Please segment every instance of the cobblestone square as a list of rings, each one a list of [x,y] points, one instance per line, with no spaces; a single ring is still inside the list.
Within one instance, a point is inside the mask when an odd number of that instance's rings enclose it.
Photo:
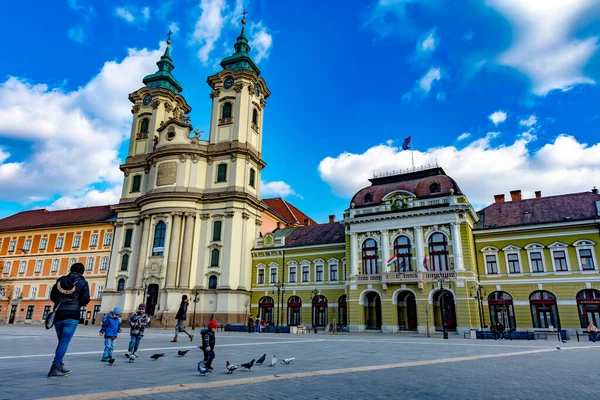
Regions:
[[[72,372],[67,378],[48,379],[46,375],[51,363],[56,342],[54,333],[41,327],[1,326],[0,331],[0,399],[75,398],[122,398],[167,399],[175,397],[224,399],[228,398],[263,399],[295,398],[314,399],[380,398],[437,399],[485,398],[491,399],[556,398],[581,398],[595,395],[594,371],[587,366],[595,365],[600,347],[587,341],[562,343],[552,340],[522,341],[473,341],[453,337],[449,340],[380,334],[321,334],[290,335],[229,333],[217,332],[215,372],[201,378],[196,368],[202,354],[198,349],[199,338],[171,343],[172,330],[149,329],[142,342],[139,359],[130,364],[123,356],[130,338],[126,329],[117,341],[115,351],[116,361],[112,367],[100,361],[103,344],[96,327],[79,326],[64,362]],[[249,371],[236,370],[231,376],[226,373],[225,361],[240,365],[265,353],[268,357],[264,365],[256,365]],[[290,365],[282,365],[279,360],[285,357],[296,357]],[[165,357],[156,361],[149,359],[153,353],[165,353]],[[191,349],[184,358],[177,358],[178,349]],[[275,353],[279,362],[274,367],[267,365]]]

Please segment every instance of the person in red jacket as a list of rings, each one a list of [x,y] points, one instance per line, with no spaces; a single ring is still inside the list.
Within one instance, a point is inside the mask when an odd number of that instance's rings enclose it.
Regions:
[[[215,337],[215,333],[218,327],[218,323],[214,320],[211,320],[208,324],[206,328],[201,331],[202,341],[201,349],[202,349],[204,355],[204,359],[203,363],[206,369],[210,371],[212,370],[212,362],[215,358],[215,354],[214,349],[216,340]]]

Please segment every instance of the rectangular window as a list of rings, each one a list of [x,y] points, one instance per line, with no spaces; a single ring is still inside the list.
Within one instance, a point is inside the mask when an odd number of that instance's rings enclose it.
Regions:
[[[277,281],[277,268],[271,268],[270,273],[270,283],[276,283]]]
[[[30,251],[31,247],[31,243],[32,243],[31,239],[27,239],[25,242],[24,246],[24,250],[26,251]]]
[[[37,295],[37,287],[31,287],[30,294],[29,298],[32,299],[36,299]]]
[[[108,264],[108,257],[104,256],[103,258],[102,256],[100,270],[102,271],[107,270]]]
[[[54,259],[52,263],[51,272],[54,273],[58,272],[59,264],[59,259]]]
[[[322,282],[323,280],[323,271],[324,267],[321,265],[317,265],[316,268],[316,281],[318,282]]]
[[[250,170],[249,180],[249,184],[251,187],[255,187],[255,177],[256,173],[254,169],[252,167]]]
[[[3,274],[9,274],[10,272],[11,267],[11,263],[10,261],[6,261],[4,264]]]
[[[75,237],[74,235],[73,243],[72,247],[75,248],[79,248],[81,240],[81,236],[80,235],[76,235]]]
[[[27,307],[26,319],[30,320],[31,319],[32,319],[34,311],[34,307],[35,306],[31,305]]]
[[[260,284],[264,284],[265,280],[265,273],[264,269],[259,269],[258,272],[258,276],[257,283]]]
[[[559,250],[553,252],[555,268],[556,271],[568,271],[567,261],[566,258],[566,254],[564,250]]]
[[[95,234],[91,235],[90,243],[90,247],[94,247],[97,246],[98,240],[98,234]]]
[[[20,287],[16,287],[14,290],[14,297],[15,299],[19,299],[21,296],[21,289]]]
[[[338,265],[332,264],[334,265],[330,265],[330,281],[337,281],[338,279]]]
[[[131,246],[133,232],[133,229],[126,229],[125,233],[124,246],[126,248],[132,247]]]
[[[530,255],[530,259],[532,272],[537,273],[542,272],[544,271],[543,267],[542,256],[541,252],[531,252]]]
[[[94,257],[89,257],[87,258],[86,269],[88,271],[92,271],[94,266]]]
[[[78,262],[78,259],[76,258],[71,258],[69,262],[69,264],[70,266]]]
[[[106,232],[104,236],[104,241],[103,245],[105,246],[109,246],[111,243],[112,237],[112,233],[110,232]]]
[[[51,294],[52,286],[50,285],[48,285],[46,289],[46,299],[50,300]]]
[[[582,269],[583,270],[594,270],[595,268],[592,253],[593,252],[589,249],[580,249],[579,252]]]
[[[519,259],[518,254],[513,253],[507,255],[509,269],[509,273],[519,273],[521,272],[519,263]]]
[[[213,225],[213,236],[212,240],[215,241],[220,241],[221,239],[221,232],[222,222],[220,221],[215,221]]]
[[[305,282],[309,282],[310,278],[309,275],[310,271],[310,267],[308,266],[303,266],[302,269],[302,281]]]
[[[486,258],[487,274],[498,274],[498,269],[496,255],[486,255],[485,258]]]
[[[42,319],[45,320],[50,312],[51,310],[51,306],[49,305],[45,305],[44,308]]]
[[[42,238],[40,242],[39,250],[45,250],[47,246],[48,239],[46,238]]]
[[[63,245],[64,237],[58,237],[57,240],[56,245],[56,249],[62,249]]]
[[[33,272],[37,273],[41,273],[42,271],[43,261],[41,260],[37,260],[36,262],[35,271]]]
[[[296,281],[296,267],[290,267],[289,274],[289,282],[291,283],[295,283]]]
[[[225,164],[219,164],[217,168],[217,182],[224,182],[226,181],[227,173],[227,165]]]
[[[102,285],[98,285],[96,291],[96,295],[95,297],[99,299],[101,298],[104,288],[104,286]]]
[[[16,241],[11,241],[9,245],[9,249],[8,250],[9,252],[13,252],[15,249],[16,245]]]
[[[139,192],[140,191],[141,183],[141,175],[135,175],[132,180],[131,193]]]
[[[27,262],[25,261],[21,261],[18,272],[20,274],[24,274],[26,269]]]

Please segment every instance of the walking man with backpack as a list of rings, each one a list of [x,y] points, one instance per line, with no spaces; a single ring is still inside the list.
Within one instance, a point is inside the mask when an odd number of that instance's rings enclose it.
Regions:
[[[55,352],[55,356],[50,370],[48,374],[48,378],[62,377],[68,376],[70,371],[64,365],[63,360],[71,340],[78,325],[81,307],[86,305],[90,302],[89,286],[83,275],[85,268],[82,263],[74,263],[70,268],[70,273],[58,279],[56,283],[52,288],[50,298],[54,305],[54,326],[58,340],[58,345]]]
[[[187,332],[185,328],[185,322],[187,314],[188,305],[189,301],[187,295],[183,295],[178,312],[177,311],[176,317],[177,323],[175,329],[175,336],[171,342],[177,342],[179,333],[182,332],[188,335],[190,341],[193,341],[194,335]]]

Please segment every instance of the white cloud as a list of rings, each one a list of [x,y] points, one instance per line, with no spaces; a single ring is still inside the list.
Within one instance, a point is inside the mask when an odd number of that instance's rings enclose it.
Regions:
[[[520,125],[528,127],[531,127],[537,124],[537,119],[535,115],[531,115],[529,118],[520,121]]]
[[[507,113],[501,110],[498,110],[493,113],[488,117],[496,126],[505,121],[506,121],[507,117]]]
[[[199,43],[201,46],[198,51],[197,56],[203,64],[208,64],[211,51],[215,48],[215,42],[219,39],[225,20],[223,15],[226,5],[225,0],[201,0],[200,7],[202,12],[195,25],[194,31],[192,35],[192,43]]]
[[[156,70],[156,62],[162,53],[161,49],[151,51],[130,49],[127,57],[120,62],[114,61],[106,62],[99,73],[84,86],[74,91],[66,92],[40,84],[36,84],[12,76],[0,84],[0,138],[19,140],[31,145],[32,152],[0,156],[0,186],[12,189],[0,192],[0,199],[24,203],[33,198],[48,198],[58,195],[71,197],[92,184],[105,185],[115,185],[121,183],[122,175],[119,169],[118,149],[123,140],[128,136],[131,117],[128,94],[140,87],[143,76]]]
[[[533,196],[534,190],[541,190],[547,195],[590,190],[593,185],[597,185],[600,174],[600,143],[589,145],[577,141],[573,136],[561,135],[537,151],[531,149],[535,136],[532,131],[525,132],[511,144],[492,146],[489,137],[474,140],[461,150],[453,146],[431,148],[424,152],[412,151],[417,166],[438,163],[458,184],[461,189],[477,208],[493,202],[493,195],[515,189],[522,189],[525,196]],[[368,179],[372,177],[372,171],[379,172],[411,168],[411,155],[407,152],[399,152],[397,148],[382,144],[368,149],[362,154],[343,153],[335,157],[327,157],[320,162],[318,169],[321,177],[331,188],[335,194],[349,199],[361,188],[369,185]]]
[[[431,90],[433,83],[441,79],[441,70],[438,68],[432,68],[418,81],[418,85],[423,92],[427,93]]]
[[[72,40],[79,43],[84,43],[86,38],[85,32],[82,26],[74,26],[69,29],[67,33],[68,37]]]
[[[144,7],[141,11],[141,12],[143,19],[148,20],[150,19],[150,11],[149,7]]]
[[[470,136],[471,138],[471,133],[467,132],[465,132],[458,136],[457,140],[460,141],[462,141],[468,139]]]
[[[574,29],[582,27],[581,23],[582,19],[590,17],[590,13],[597,9],[598,0],[541,0],[533,1],[511,0],[485,0],[488,4],[504,15],[513,27],[515,40],[511,47],[499,56],[499,63],[516,68],[531,79],[534,93],[542,96],[555,89],[566,90],[578,84],[592,84],[596,82],[583,73],[583,69],[598,47],[598,37],[594,36],[575,38]]]
[[[128,22],[132,22],[136,19],[135,18],[131,12],[126,9],[122,7],[120,7],[115,10],[116,15],[122,18],[126,21]]]
[[[431,30],[433,31],[428,32],[425,37],[420,39],[418,42],[417,51],[421,53],[430,53],[434,52],[438,44],[438,40],[435,33],[435,30]]]
[[[266,197],[287,197],[292,195],[300,197],[291,187],[290,185],[283,181],[275,181],[269,182],[265,181],[261,181],[261,196]]]
[[[250,38],[249,43],[255,52],[252,57],[255,62],[258,63],[263,59],[268,58],[272,44],[272,36],[262,22],[258,22],[250,25],[249,29],[250,33]]]
[[[169,30],[174,34],[176,34],[180,29],[177,23],[173,22],[169,25]]]
[[[84,189],[81,194],[79,194],[72,196],[65,196],[58,199],[46,208],[50,210],[67,209],[103,205],[118,204],[121,195],[122,187],[120,184],[106,190],[102,191],[95,189]]]

